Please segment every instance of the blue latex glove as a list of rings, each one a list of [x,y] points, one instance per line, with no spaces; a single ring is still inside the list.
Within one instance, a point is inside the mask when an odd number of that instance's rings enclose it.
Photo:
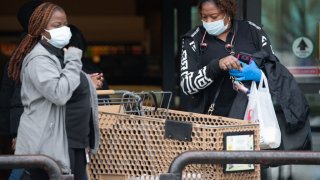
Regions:
[[[249,65],[240,61],[240,62],[242,66],[242,70],[231,69],[229,72],[230,76],[234,76],[236,81],[251,81],[253,80],[257,82],[260,82],[261,76],[261,70],[257,67],[256,63],[252,60],[249,64]]]

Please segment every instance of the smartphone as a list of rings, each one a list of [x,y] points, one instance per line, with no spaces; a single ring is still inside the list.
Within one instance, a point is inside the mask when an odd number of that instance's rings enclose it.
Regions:
[[[237,54],[237,59],[247,64],[249,64],[252,60],[252,56],[251,55],[246,53],[241,52]]]

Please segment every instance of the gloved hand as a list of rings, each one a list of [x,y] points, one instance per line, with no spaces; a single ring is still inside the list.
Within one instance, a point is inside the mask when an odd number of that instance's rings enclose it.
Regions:
[[[260,82],[261,76],[261,70],[259,69],[254,61],[252,61],[248,64],[244,63],[240,61],[240,62],[242,66],[242,70],[237,70],[233,69],[229,70],[229,72],[230,76],[234,76],[236,81],[248,81],[253,80],[257,82]]]

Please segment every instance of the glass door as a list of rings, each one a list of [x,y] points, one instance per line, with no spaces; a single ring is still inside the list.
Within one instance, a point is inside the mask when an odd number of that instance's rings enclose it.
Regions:
[[[320,23],[320,13],[319,9],[320,5],[320,0],[261,0],[261,20],[263,27],[270,39],[275,53],[283,65],[284,64],[296,78],[299,84],[304,90],[308,88],[305,92],[305,94],[310,106],[310,120],[312,131],[312,143],[314,151],[320,151],[320,97],[319,92],[320,86],[319,53],[320,33],[319,35]],[[281,166],[278,172],[278,178],[290,177],[296,179],[319,179],[320,175],[318,172],[319,166],[289,165],[291,166]],[[288,169],[284,173],[280,169]],[[275,179],[274,173],[272,173],[272,179]]]
[[[280,60],[296,77],[307,77],[308,80],[313,77],[313,79],[318,80],[319,74],[319,42],[320,38],[319,33],[320,23],[320,13],[319,9],[320,5],[320,0],[262,0],[262,21],[263,27],[269,36],[273,45],[273,49]]]

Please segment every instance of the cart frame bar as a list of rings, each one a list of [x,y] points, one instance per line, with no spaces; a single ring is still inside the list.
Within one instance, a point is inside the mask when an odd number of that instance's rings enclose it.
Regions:
[[[230,163],[237,164],[244,164],[248,163],[265,165],[268,166],[293,164],[320,165],[320,152],[306,151],[288,151],[266,150],[262,151],[191,151],[185,152],[176,157],[171,163],[167,174],[160,174],[160,180],[182,180],[182,172],[185,167],[190,164],[226,164]]]
[[[74,176],[70,175],[62,175],[61,169],[60,168],[56,162],[51,158],[47,156],[43,155],[1,155],[0,158],[0,169],[5,169],[26,168],[40,168],[46,171],[50,179],[51,180],[72,180]]]

